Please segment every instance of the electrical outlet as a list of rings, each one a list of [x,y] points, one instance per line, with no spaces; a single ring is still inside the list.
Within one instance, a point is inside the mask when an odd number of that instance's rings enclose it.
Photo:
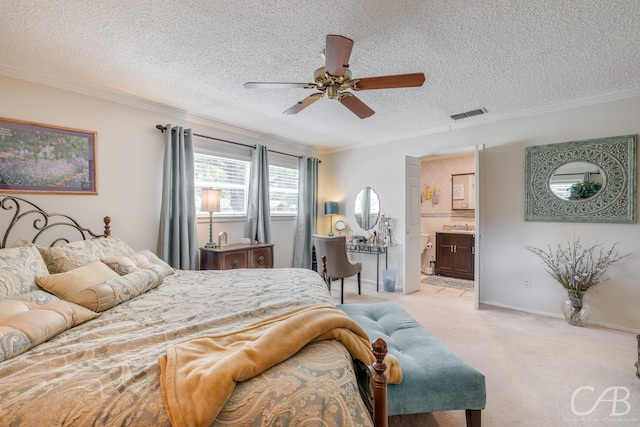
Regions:
[[[524,288],[527,289],[531,289],[531,280],[525,280],[524,283]]]

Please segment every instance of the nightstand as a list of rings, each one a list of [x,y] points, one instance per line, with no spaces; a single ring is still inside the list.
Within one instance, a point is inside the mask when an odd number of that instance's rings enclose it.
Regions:
[[[273,243],[264,243],[262,244],[231,244],[213,248],[200,248],[200,270],[224,270],[242,268],[273,268]]]

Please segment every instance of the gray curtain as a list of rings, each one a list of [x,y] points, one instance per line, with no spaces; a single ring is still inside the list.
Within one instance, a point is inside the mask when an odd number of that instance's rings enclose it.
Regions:
[[[252,240],[256,240],[261,243],[270,242],[271,238],[270,204],[269,191],[269,176],[268,153],[267,147],[257,144],[256,148],[252,154],[248,195],[247,219],[245,227],[245,236]]]
[[[160,213],[160,223],[158,245],[158,256],[173,267],[180,269],[197,269],[197,252],[196,211],[194,189],[194,157],[192,131],[178,126],[167,125],[165,133],[165,145],[163,179],[162,197]]]
[[[294,252],[293,267],[311,269],[312,265],[312,249],[313,245],[312,236],[316,231],[318,202],[317,203],[318,183],[318,168],[319,162],[317,158],[302,157],[299,161],[298,209],[296,228],[294,239]]]

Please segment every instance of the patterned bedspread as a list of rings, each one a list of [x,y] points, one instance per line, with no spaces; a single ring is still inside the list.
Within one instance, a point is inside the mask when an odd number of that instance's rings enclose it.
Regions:
[[[229,270],[225,271],[180,271],[166,278],[161,286],[104,312],[98,317],[63,333],[19,356],[0,363],[0,423],[4,426],[89,426],[170,426],[161,395],[157,358],[166,351],[167,345],[189,337],[230,331],[296,307],[319,302],[332,303],[326,287],[315,271],[301,269]],[[350,355],[339,342],[325,341],[309,345],[293,357],[258,376],[238,385],[214,425],[219,426],[301,425],[348,426],[367,426],[373,423],[359,395]]]

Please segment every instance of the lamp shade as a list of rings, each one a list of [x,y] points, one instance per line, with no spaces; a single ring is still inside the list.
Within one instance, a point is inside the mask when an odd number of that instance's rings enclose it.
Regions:
[[[334,215],[338,214],[338,203],[329,201],[324,203],[324,214],[327,215]]]
[[[219,212],[220,208],[221,190],[213,189],[203,189],[201,195],[201,211],[212,212]]]

